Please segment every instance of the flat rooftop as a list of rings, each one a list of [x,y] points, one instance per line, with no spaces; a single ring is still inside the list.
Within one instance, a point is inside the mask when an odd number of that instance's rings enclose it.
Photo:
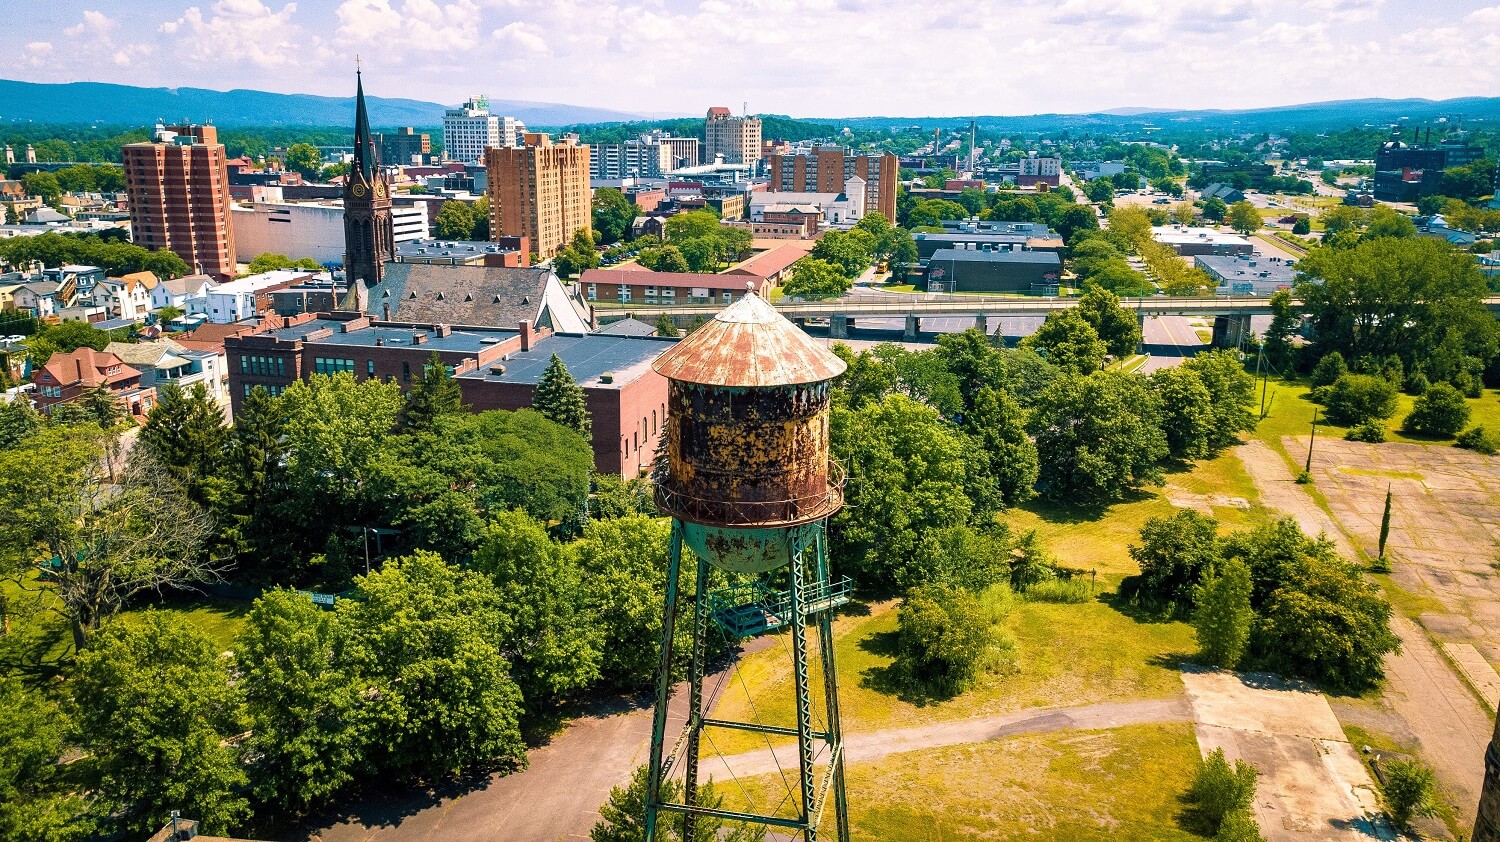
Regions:
[[[463,241],[427,239],[396,243],[396,254],[400,257],[437,257],[441,256],[470,257],[488,254],[501,254],[515,250],[503,247],[500,243],[485,241]]]
[[[942,249],[933,253],[929,259],[929,263],[941,261],[1010,263],[1061,266],[1061,260],[1056,253],[1048,251],[993,251],[958,249]]]
[[[625,336],[601,334],[554,334],[536,341],[530,350],[509,353],[506,360],[460,375],[460,379],[478,379],[487,381],[535,385],[539,382],[554,353],[562,360],[575,380],[582,386],[593,388],[619,388],[643,375],[654,361],[674,345],[676,338]],[[613,383],[605,384],[599,377],[606,372],[613,372]],[[493,365],[504,366],[504,374],[491,373]]]
[[[375,346],[377,338],[384,346],[411,347],[413,334],[425,334],[426,340],[417,347],[426,350],[477,354],[483,348],[517,335],[518,330],[497,328],[454,328],[449,336],[439,337],[432,329],[425,327],[403,327],[379,324],[345,333],[340,331],[347,322],[329,319],[314,319],[305,323],[269,332],[273,336],[284,340],[305,339],[311,333],[326,328],[335,331],[332,335],[312,340],[308,344],[365,347]]]
[[[1199,255],[1193,259],[1198,266],[1207,270],[1214,275],[1229,282],[1242,281],[1249,281],[1284,284],[1292,284],[1295,277],[1294,263],[1274,260],[1263,256]]]
[[[1025,233],[998,233],[990,231],[982,232],[954,232],[938,234],[937,233],[919,232],[913,235],[917,242],[929,241],[940,242],[973,243],[1019,244],[1027,242],[1031,237]]]
[[[1160,226],[1153,229],[1152,236],[1157,241],[1168,245],[1204,242],[1218,244],[1252,246],[1251,241],[1237,234],[1204,227],[1182,226]]]

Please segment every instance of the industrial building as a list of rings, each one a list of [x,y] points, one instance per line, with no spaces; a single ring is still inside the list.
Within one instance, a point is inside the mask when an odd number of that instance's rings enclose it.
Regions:
[[[1290,288],[1295,282],[1294,262],[1275,257],[1258,256],[1247,254],[1231,255],[1198,255],[1194,257],[1194,265],[1216,280],[1219,294],[1244,295],[1270,295],[1280,289]]]
[[[947,292],[989,292],[1032,293],[1055,292],[1062,270],[1062,263],[1058,254],[1048,251],[989,251],[958,249],[945,249],[934,252],[927,262],[927,278],[929,289]]]
[[[454,325],[443,323],[374,321],[362,314],[337,312],[268,320],[267,329],[226,338],[231,403],[236,411],[253,388],[261,385],[273,394],[314,373],[350,372],[358,380],[374,378],[396,382],[404,391],[420,378],[433,353],[455,374],[465,405],[473,411],[529,408],[534,388],[555,353],[583,390],[592,421],[592,441],[596,470],[633,478],[649,468],[665,423],[667,383],[650,365],[675,342],[663,338],[586,334],[559,334],[524,320],[512,328]]]
[[[1158,242],[1171,247],[1181,256],[1254,254],[1254,247],[1251,241],[1240,235],[1208,228],[1178,225],[1153,227],[1152,237]]]

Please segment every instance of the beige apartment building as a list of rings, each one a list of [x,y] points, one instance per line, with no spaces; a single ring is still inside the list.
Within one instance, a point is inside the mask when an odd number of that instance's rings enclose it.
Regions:
[[[717,155],[722,154],[725,164],[753,164],[761,158],[762,136],[762,123],[759,117],[735,116],[726,107],[711,107],[707,113],[705,129],[704,163],[712,163]]]
[[[236,273],[236,252],[230,220],[231,199],[229,194],[225,147],[218,143],[216,127],[203,125],[156,125],[152,141],[128,144],[122,148],[133,243],[149,249],[168,249],[182,258],[193,272],[211,275],[220,281],[231,279]]]
[[[556,145],[546,133],[525,133],[523,145],[517,148],[492,147],[485,150],[485,161],[488,172],[488,190],[491,236],[497,241],[502,237],[528,237],[533,251],[543,259],[549,258],[569,243],[576,230],[591,228],[590,146],[578,144],[576,136],[564,136]]]

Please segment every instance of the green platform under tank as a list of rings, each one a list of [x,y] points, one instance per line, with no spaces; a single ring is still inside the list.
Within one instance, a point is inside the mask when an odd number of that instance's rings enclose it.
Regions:
[[[745,527],[713,526],[682,521],[682,539],[697,557],[704,559],[717,568],[734,573],[761,573],[776,569],[790,562],[790,549],[800,536],[802,546],[810,545],[812,536],[818,528],[817,522],[792,526],[762,527]]]

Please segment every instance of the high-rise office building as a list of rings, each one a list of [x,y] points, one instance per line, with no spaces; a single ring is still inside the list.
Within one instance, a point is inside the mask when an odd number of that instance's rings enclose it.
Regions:
[[[357,294],[356,286],[361,280],[366,288],[380,284],[384,263],[392,259],[395,251],[393,219],[389,183],[381,167],[379,153],[371,134],[362,86],[362,77],[357,73],[355,146],[349,174],[344,187],[345,273],[352,291]]]
[[[762,123],[758,117],[734,116],[726,107],[712,107],[707,111],[703,160],[711,163],[717,155],[722,155],[725,164],[754,164],[761,159]]]
[[[186,125],[170,126],[156,125],[152,141],[125,145],[122,150],[133,242],[149,249],[168,249],[181,257],[191,270],[227,280],[236,274],[236,258],[233,235],[229,219],[230,199],[224,146],[218,143],[215,126]]]
[[[569,242],[577,230],[591,228],[590,146],[578,144],[576,135],[566,135],[555,145],[548,134],[526,133],[522,147],[493,147],[486,150],[485,163],[488,173],[488,191],[491,235],[496,239],[502,236],[525,236],[530,238],[533,251],[542,258],[549,258]]]
[[[428,163],[428,157],[431,153],[430,135],[423,133],[417,133],[413,127],[405,127],[394,133],[377,133],[373,135],[382,162],[392,165],[412,165],[415,157],[419,163]]]
[[[899,178],[899,159],[891,153],[876,155],[852,155],[844,147],[824,146],[788,155],[774,154],[767,157],[768,192],[844,193],[847,181],[855,177],[863,180],[866,212],[876,211],[895,221],[897,186]]]
[[[622,143],[596,144],[591,146],[590,164],[592,177],[601,179],[656,178],[675,168],[669,147],[643,139],[631,139]]]
[[[487,97],[474,95],[459,108],[445,111],[443,138],[445,160],[469,164],[482,163],[485,158],[485,149],[492,147],[515,147],[520,145],[526,132],[525,124],[515,118],[490,115]]]

